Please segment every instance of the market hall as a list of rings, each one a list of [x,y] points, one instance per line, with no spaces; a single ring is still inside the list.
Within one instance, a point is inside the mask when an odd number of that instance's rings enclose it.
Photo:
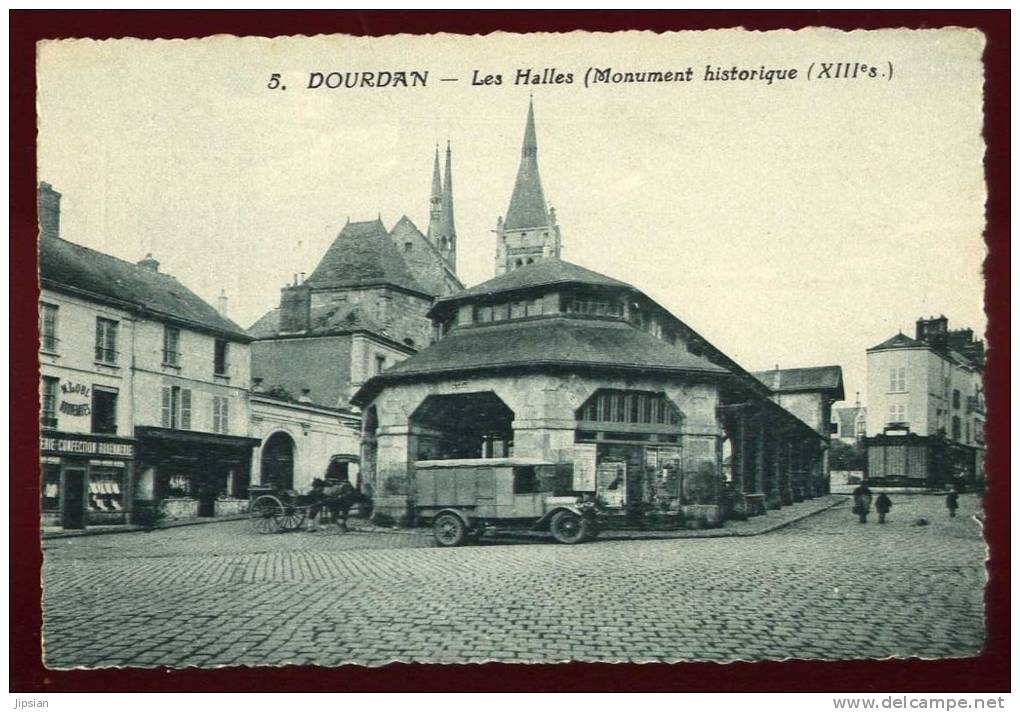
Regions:
[[[362,430],[362,482],[372,489],[378,513],[408,522],[413,521],[415,462],[449,459],[523,458],[557,465],[571,474],[559,485],[564,491],[593,493],[608,516],[634,526],[718,526],[723,519],[752,515],[828,491],[824,455],[828,438],[773,401],[773,391],[636,287],[552,256],[507,272],[460,293],[438,299],[430,311],[439,341],[364,383],[352,400],[364,410]]]

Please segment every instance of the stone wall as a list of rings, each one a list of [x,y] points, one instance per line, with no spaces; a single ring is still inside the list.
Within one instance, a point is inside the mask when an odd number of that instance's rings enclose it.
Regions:
[[[376,495],[377,510],[398,517],[404,514],[403,508],[414,495],[411,473],[415,454],[416,436],[409,423],[412,413],[430,395],[461,394],[492,391],[514,412],[514,456],[539,459],[548,462],[573,462],[576,425],[575,411],[599,388],[664,391],[682,413],[681,445],[684,449],[684,471],[694,476],[711,470],[717,481],[720,471],[718,442],[722,432],[716,418],[717,390],[715,385],[649,377],[624,378],[612,377],[598,378],[574,375],[503,375],[410,384],[395,384],[384,389],[373,403],[378,416],[375,474],[369,476]]]

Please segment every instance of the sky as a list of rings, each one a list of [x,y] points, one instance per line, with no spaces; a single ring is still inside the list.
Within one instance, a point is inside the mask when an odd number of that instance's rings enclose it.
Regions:
[[[916,318],[945,313],[953,327],[985,328],[982,275],[984,214],[981,34],[966,30],[847,32],[824,30],[754,33],[735,30],[691,33],[276,38],[215,38],[185,41],[62,41],[43,43],[38,50],[39,177],[62,193],[62,237],[134,262],[151,252],[166,271],[213,304],[222,290],[229,297],[229,316],[245,328],[279,303],[279,289],[300,272],[310,273],[346,221],[380,218],[390,228],[404,213],[425,231],[435,144],[452,146],[459,274],[468,287],[494,276],[495,220],[505,214],[517,169],[529,97],[534,98],[542,182],[562,228],[563,258],[636,285],[749,370],[835,364],[843,367],[848,403],[865,394],[865,350],[902,330],[912,335]],[[307,89],[310,72],[428,71],[426,87]],[[590,66],[619,72],[693,70],[691,82],[584,85]],[[704,81],[705,66],[798,70],[797,80]],[[821,62],[864,63],[881,71],[877,78],[819,79]],[[573,76],[569,84],[516,84],[519,69]],[[476,75],[502,75],[501,84],[472,85]],[[274,72],[287,90],[267,88]]]

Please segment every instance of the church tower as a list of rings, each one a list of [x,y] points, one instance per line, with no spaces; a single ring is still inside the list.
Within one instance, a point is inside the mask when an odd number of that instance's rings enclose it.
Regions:
[[[556,221],[555,210],[547,207],[539,173],[537,158],[537,142],[534,115],[533,102],[529,102],[529,106],[524,135],[521,160],[506,217],[498,219],[496,228],[497,244],[495,271],[498,275],[543,258],[552,257],[559,258],[561,251],[560,231]]]
[[[448,141],[446,152],[445,179],[441,178],[439,148],[437,144],[434,160],[434,166],[430,199],[430,217],[427,237],[433,243],[452,270],[456,271],[456,236],[453,203],[452,168],[452,152]]]

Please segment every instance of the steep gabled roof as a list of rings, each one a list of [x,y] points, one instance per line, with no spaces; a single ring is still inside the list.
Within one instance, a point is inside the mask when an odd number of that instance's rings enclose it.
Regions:
[[[434,243],[426,237],[414,223],[404,214],[389,232],[390,239],[396,245],[398,250],[403,242],[410,240],[421,244],[435,262],[437,273],[444,274],[453,280],[456,285],[463,287],[456,273],[442,255]],[[441,296],[448,291],[445,284],[431,275],[415,270],[414,278],[430,295]]]
[[[814,367],[786,369],[776,369],[760,372],[754,372],[752,375],[767,386],[774,392],[780,393],[814,391],[831,391],[838,395],[839,401],[844,397],[842,373],[841,367],[833,365]]]
[[[188,327],[210,332],[234,340],[247,342],[252,339],[244,330],[170,275],[154,271],[80,245],[56,237],[42,236],[39,242],[39,274],[43,286],[58,290],[62,288],[78,291],[124,304],[126,308],[136,309],[155,318],[168,318]]]
[[[358,287],[386,284],[423,294],[427,293],[412,275],[380,219],[372,221],[347,223],[330,246],[316,268],[303,284],[313,289],[324,289]]]
[[[684,352],[624,322],[609,321],[599,322],[563,317],[529,321],[509,322],[458,330],[375,377],[358,392],[353,402],[367,402],[382,383],[424,376],[505,369],[567,366],[572,367],[676,373],[698,373],[716,376],[725,375],[729,371],[703,358]]]
[[[572,283],[595,286],[633,289],[631,285],[558,258],[549,257],[498,276],[451,296],[439,299],[433,309],[456,302],[543,286]]]
[[[909,337],[902,333],[898,334],[875,346],[866,350],[871,351],[886,349],[918,347],[928,347],[928,344]]]

